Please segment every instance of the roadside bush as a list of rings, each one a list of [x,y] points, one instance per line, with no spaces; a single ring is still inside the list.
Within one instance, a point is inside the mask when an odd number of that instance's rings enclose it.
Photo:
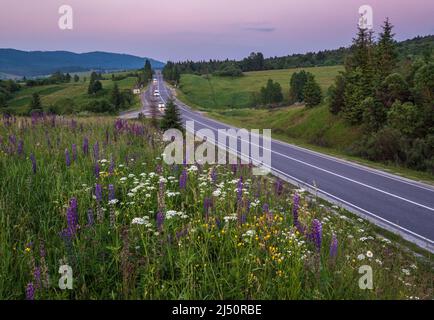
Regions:
[[[116,112],[116,108],[110,103],[105,99],[99,99],[97,100],[93,100],[86,105],[84,106],[83,110],[95,113],[112,113]]]
[[[395,129],[386,127],[371,135],[367,138],[365,148],[364,146],[365,151],[360,152],[370,160],[387,162],[389,161],[400,162],[403,157],[401,145],[401,141],[402,137],[400,132]]]

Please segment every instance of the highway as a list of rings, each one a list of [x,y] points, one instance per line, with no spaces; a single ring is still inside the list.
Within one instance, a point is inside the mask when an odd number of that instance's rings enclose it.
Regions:
[[[428,185],[323,154],[272,139],[271,148],[271,173],[326,200],[345,208],[385,229],[395,233],[429,251],[434,252],[434,188]],[[208,118],[199,112],[195,111],[177,99],[174,99],[183,117],[183,121],[190,120],[195,120],[195,130],[207,128],[217,132],[218,129],[226,129],[235,127]],[[160,72],[157,72],[155,76],[158,80],[158,86],[160,93],[160,100],[165,103],[172,97],[171,90],[165,83]],[[152,84],[147,92],[143,93],[144,111],[148,108],[146,98],[152,89]]]

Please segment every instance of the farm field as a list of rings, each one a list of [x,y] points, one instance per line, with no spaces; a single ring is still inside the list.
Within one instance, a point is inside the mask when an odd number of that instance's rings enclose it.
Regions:
[[[89,82],[89,76],[87,76],[86,82],[83,82],[82,76],[78,82],[74,82],[40,86],[30,87],[24,87],[16,93],[12,99],[7,103],[16,113],[23,113],[27,110],[32,98],[32,93],[36,93],[40,94],[42,106],[46,108],[52,106],[59,105],[61,110],[65,111],[66,108],[70,109],[65,113],[80,112],[81,106],[85,105],[95,99],[106,98],[109,96],[110,88],[111,90],[116,82],[120,90],[131,90],[134,86],[137,79],[134,77],[130,77],[117,81],[111,81],[111,74],[103,74],[104,80],[100,80],[102,84],[103,88],[102,92],[98,93],[97,96],[92,96],[87,93]],[[134,99],[134,103],[131,107],[132,109],[140,107],[140,99],[136,96]],[[118,76],[124,73],[114,73]]]
[[[145,121],[125,121],[109,117],[72,118],[36,115],[32,118],[2,118],[0,124],[0,265],[0,299],[366,299],[433,299],[432,255],[418,256],[378,234],[372,225],[283,182],[269,177],[252,176],[250,166],[166,165],[162,159],[164,147],[160,135]],[[62,290],[58,288],[59,268],[63,264],[73,268],[73,290]],[[373,270],[373,290],[364,290],[359,287],[361,266],[367,266]]]
[[[244,73],[244,76],[235,78],[227,77],[209,76],[209,77],[187,74],[181,75],[180,90],[182,94],[179,98],[184,98],[186,102],[203,110],[214,110],[251,107],[253,94],[259,92],[260,88],[265,85],[269,78],[280,83],[285,98],[287,99],[289,94],[289,84],[292,73],[304,70],[311,72],[315,77],[324,93],[331,84],[338,73],[343,70],[343,66],[331,66],[329,67],[317,67],[297,69],[289,69],[248,72]]]

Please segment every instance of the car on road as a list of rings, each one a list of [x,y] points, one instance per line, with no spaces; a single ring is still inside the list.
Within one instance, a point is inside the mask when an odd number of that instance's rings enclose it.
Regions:
[[[164,111],[166,107],[165,104],[166,103],[160,103],[159,102],[158,107],[160,110],[160,111]]]

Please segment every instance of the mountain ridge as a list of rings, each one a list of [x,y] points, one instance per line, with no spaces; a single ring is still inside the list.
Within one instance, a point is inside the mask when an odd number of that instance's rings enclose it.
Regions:
[[[81,53],[77,53],[65,50],[47,51],[25,51],[12,48],[0,48],[0,73],[20,77],[25,76],[30,77],[47,75],[57,71],[66,72],[79,72],[93,70],[126,70],[142,68],[147,58],[150,61],[153,68],[158,69],[163,67],[165,63],[155,59],[122,53],[116,53],[101,51],[96,51]]]

